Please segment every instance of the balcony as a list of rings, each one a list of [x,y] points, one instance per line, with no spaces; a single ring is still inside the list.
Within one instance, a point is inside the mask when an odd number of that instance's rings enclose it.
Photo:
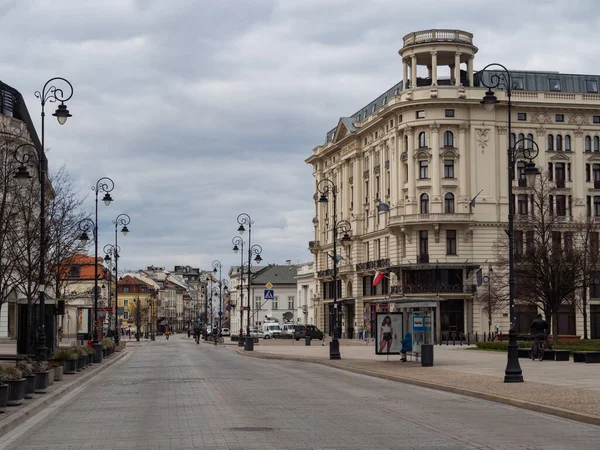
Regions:
[[[403,37],[403,41],[404,47],[421,43],[438,42],[453,42],[471,44],[473,43],[473,34],[461,30],[435,29],[430,30],[426,30],[409,33]]]
[[[404,287],[403,294],[416,294],[425,293],[429,294],[446,293],[457,293],[455,294],[473,293],[476,288],[476,285],[448,284],[409,284]]]
[[[375,269],[388,267],[390,264],[390,260],[387,258],[383,259],[382,259],[365,262],[356,264],[356,271],[362,271],[371,270]]]
[[[471,222],[471,215],[468,213],[431,213],[429,214],[411,214],[391,217],[389,220],[389,226],[408,225],[428,223],[467,223]]]
[[[318,278],[333,277],[333,269],[326,269],[317,272],[317,276]]]

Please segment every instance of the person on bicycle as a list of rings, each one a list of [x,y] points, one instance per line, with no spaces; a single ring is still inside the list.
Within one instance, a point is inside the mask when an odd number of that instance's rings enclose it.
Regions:
[[[548,342],[548,339],[547,339],[549,327],[547,323],[543,318],[541,314],[538,314],[535,320],[531,323],[530,330],[534,337],[533,349],[537,353],[539,346],[540,341]]]
[[[218,345],[217,344],[219,333],[219,331],[215,326],[212,331],[212,333],[214,341],[214,345]]]

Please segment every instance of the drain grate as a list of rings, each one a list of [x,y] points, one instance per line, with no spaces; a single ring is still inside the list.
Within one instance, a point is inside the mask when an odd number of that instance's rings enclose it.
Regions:
[[[275,428],[267,427],[233,427],[231,428],[225,428],[228,430],[233,431],[252,432],[273,431],[274,429]]]

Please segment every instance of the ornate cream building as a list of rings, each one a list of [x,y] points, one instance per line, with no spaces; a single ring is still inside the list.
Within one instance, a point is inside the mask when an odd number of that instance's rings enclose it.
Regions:
[[[340,118],[336,127],[327,133],[325,144],[315,147],[306,162],[312,165],[316,184],[327,177],[337,186],[337,219],[351,222],[351,243],[340,243],[339,283],[343,337],[356,336],[358,326],[371,327],[375,311],[394,311],[396,299],[412,299],[434,303],[435,331],[480,332],[488,331],[488,314],[478,299],[476,273],[481,267],[487,275],[489,263],[494,263],[493,247],[506,228],[508,212],[507,157],[509,142],[505,91],[495,90],[501,103],[491,112],[479,104],[486,91],[473,67],[477,50],[471,33],[458,30],[428,30],[407,34],[400,52],[403,68],[403,80],[350,116]],[[555,195],[556,211],[568,220],[579,215],[600,216],[600,76],[573,75],[550,72],[510,71],[515,87],[512,93],[512,140],[532,137],[541,148],[535,164],[553,176],[561,195]],[[315,240],[308,244],[314,255],[319,294],[315,309],[315,323],[329,333],[332,328],[332,231],[333,204],[315,202]],[[567,307],[559,314],[559,334],[581,334],[582,322],[577,312]],[[600,337],[600,286],[591,287],[590,323],[592,336]],[[517,326],[522,329],[534,313],[529,306],[516,307]],[[509,327],[508,310],[494,315],[491,325],[507,332]],[[516,202],[526,181],[518,165],[514,191]],[[383,270],[387,276],[375,289],[371,283],[376,270]],[[476,196],[475,208],[469,203]],[[451,76],[437,76],[443,71]],[[390,209],[380,207],[380,201]]]

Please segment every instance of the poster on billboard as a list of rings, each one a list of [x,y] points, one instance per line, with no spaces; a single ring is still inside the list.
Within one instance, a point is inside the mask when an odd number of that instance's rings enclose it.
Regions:
[[[403,314],[401,313],[378,312],[376,315],[376,319],[375,323],[376,327],[376,354],[380,355],[399,354],[402,347],[401,341],[403,337]]]

